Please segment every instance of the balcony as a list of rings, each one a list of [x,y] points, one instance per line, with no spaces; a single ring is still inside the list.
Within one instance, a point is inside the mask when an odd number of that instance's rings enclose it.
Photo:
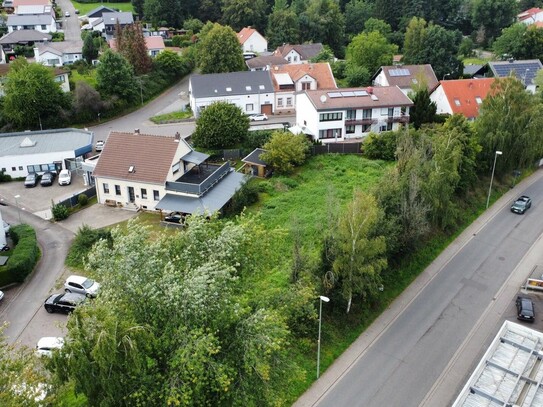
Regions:
[[[221,165],[205,163],[194,167],[183,175],[176,181],[171,182],[167,180],[165,187],[166,191],[194,195],[199,197],[203,195],[211,188],[230,172],[230,166],[229,161]]]
[[[359,125],[369,125],[377,123],[377,119],[371,118],[365,118],[361,119],[347,119],[345,120],[345,124],[346,126]]]
[[[399,116],[387,117],[386,122],[389,123],[405,123],[403,124],[409,123],[409,120],[410,116],[408,115],[403,115]]]

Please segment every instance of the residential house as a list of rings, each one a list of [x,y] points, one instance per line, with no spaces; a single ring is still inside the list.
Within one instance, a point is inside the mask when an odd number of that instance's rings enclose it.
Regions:
[[[244,53],[250,52],[259,53],[266,52],[268,44],[266,38],[261,35],[257,30],[249,26],[242,29],[237,35],[239,41],[242,47]]]
[[[189,93],[190,105],[195,117],[198,117],[203,109],[214,102],[221,101],[228,102],[237,105],[245,114],[264,113],[268,115],[273,114],[274,98],[274,89],[269,71],[245,71],[239,72],[199,75],[192,75],[189,80]]]
[[[294,64],[307,63],[311,59],[315,57],[324,49],[322,43],[313,43],[309,44],[295,44],[297,45],[285,44],[277,48],[274,52],[274,56],[280,56],[284,59],[290,64]]]
[[[245,174],[247,174],[263,178],[270,175],[270,171],[266,169],[267,163],[261,159],[261,154],[268,152],[265,150],[260,148],[256,148],[247,156],[242,159],[242,161],[244,164],[240,170],[243,170]]]
[[[517,15],[517,20],[527,25],[531,25],[539,23],[543,23],[543,9],[536,7],[528,9],[522,12]]]
[[[306,90],[338,89],[332,72],[329,63],[308,63],[306,64],[288,64],[277,66],[273,66],[270,71],[275,90],[275,114],[288,113],[294,113],[296,105],[296,93]]]
[[[103,12],[102,16],[104,24],[105,33],[105,37],[107,41],[115,37],[115,32],[117,23],[123,28],[134,23],[133,16],[132,12]]]
[[[271,66],[277,66],[284,65],[288,63],[286,60],[279,56],[269,55],[263,55],[248,59],[245,62],[247,66],[250,71],[269,70],[271,69]]]
[[[79,41],[64,41],[60,42],[51,42],[40,44],[34,48],[35,61],[43,64],[47,66],[58,66],[71,64],[82,59],[82,43]]]
[[[479,108],[489,91],[495,80],[494,78],[482,78],[480,79],[465,79],[440,81],[439,85],[430,96],[431,100],[436,103],[437,109],[437,114],[448,114],[446,115],[460,114],[471,120],[477,119],[479,112]]]
[[[36,5],[31,5],[23,4],[18,6],[15,14],[20,15],[30,15],[49,14],[55,17],[54,9],[51,4],[43,5],[42,4]]]
[[[97,31],[103,33],[105,30],[105,26],[103,18],[103,13],[113,13],[117,12],[113,9],[102,5],[92,10],[86,14],[86,23],[80,28],[83,30],[88,30]]]
[[[93,172],[97,192],[98,202],[102,204],[119,206],[129,209],[160,210],[190,214],[219,211],[231,198],[244,182],[245,176],[234,171],[227,162],[222,164],[208,164],[208,155],[194,151],[189,144],[178,136],[174,137],[139,134],[137,130],[133,133],[111,132]]]
[[[70,91],[69,79],[69,75],[70,71],[59,67],[54,67],[56,68],[51,68],[54,74],[54,78],[55,82],[59,83],[62,91],[66,93]],[[4,83],[11,66],[10,64],[0,64],[0,97],[5,96],[4,89]]]
[[[12,0],[11,2],[11,6],[13,9],[15,14],[18,14],[19,7],[22,6],[27,6],[29,5],[34,6],[39,6],[37,5],[45,6],[50,5],[53,3],[49,0]]]
[[[25,14],[21,15],[13,14],[8,16],[6,24],[8,28],[8,32],[11,32],[19,30],[35,30],[44,33],[56,32],[57,30],[56,22],[54,16],[50,13],[46,13],[44,14]]]
[[[359,139],[365,137],[371,132],[377,133],[385,131],[397,130],[409,122],[409,108],[414,104],[402,91],[398,86],[381,87],[355,88],[345,88],[334,90],[308,90],[297,95],[296,102],[296,127],[304,129],[304,133],[316,140],[324,143],[339,142],[351,139]]]
[[[160,36],[149,36],[144,38],[145,42],[148,53],[149,56],[154,57],[156,56],[165,49],[164,39]],[[111,49],[116,51],[117,49],[116,39],[114,38],[109,41],[109,45]]]
[[[413,87],[417,86],[424,83],[430,94],[435,89],[438,84],[438,80],[431,65],[427,64],[425,65],[403,65],[383,66],[379,68],[372,78],[372,82],[373,86],[398,86],[406,96],[413,91]]]
[[[542,62],[538,59],[528,60],[517,60],[512,59],[505,61],[500,61],[488,62],[488,66],[491,71],[486,73],[496,77],[503,78],[512,75],[514,76],[522,82],[527,90],[533,93],[536,91],[536,85],[534,81],[538,71],[543,68]]]
[[[49,42],[52,38],[52,35],[33,30],[17,30],[7,34],[0,38],[1,63],[7,63],[16,58],[15,49],[16,46],[31,47],[35,46],[36,44]]]
[[[102,5],[88,12],[86,15],[89,22],[94,21],[92,20],[102,19],[104,13],[114,13],[117,11],[113,9]]]

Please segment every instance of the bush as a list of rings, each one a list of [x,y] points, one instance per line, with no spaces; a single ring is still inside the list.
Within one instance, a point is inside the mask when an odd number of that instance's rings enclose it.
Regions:
[[[59,204],[52,206],[52,213],[55,221],[58,221],[66,219],[69,215],[69,211],[67,207],[63,205]]]
[[[19,282],[23,282],[28,275],[32,272],[39,258],[39,249],[37,243],[36,235],[34,229],[28,225],[23,224],[12,227],[10,231],[15,247],[6,266],[7,272],[11,275],[12,281]]]
[[[80,194],[78,197],[78,204],[82,207],[86,206],[88,203],[88,196],[84,194]]]
[[[89,225],[84,225],[79,228],[72,245],[69,250],[66,260],[66,264],[71,267],[78,268],[83,268],[86,257],[94,244],[100,240],[104,239],[111,243],[111,234],[108,230],[100,229],[92,229]]]
[[[367,137],[362,146],[363,154],[370,159],[380,159],[388,161],[394,161],[397,147],[398,136],[397,132],[388,131],[378,134],[372,133]]]
[[[4,174],[6,173],[2,170],[0,172],[0,183],[5,182],[10,182],[12,181],[12,177],[8,174]]]
[[[254,182],[248,181],[241,186],[232,197],[230,204],[226,207],[224,211],[226,215],[235,215],[241,213],[245,207],[247,207],[257,202],[258,200],[258,192],[259,188]]]

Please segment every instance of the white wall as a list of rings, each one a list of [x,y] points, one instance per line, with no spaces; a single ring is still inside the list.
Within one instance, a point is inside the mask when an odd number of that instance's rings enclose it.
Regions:
[[[291,50],[285,57],[284,59],[288,61],[289,64],[299,64],[303,63],[300,56],[295,50]],[[289,59],[290,57],[290,61]]]
[[[244,113],[248,114],[261,113],[261,105],[267,104],[271,104],[273,109],[275,105],[274,102],[274,93],[268,93],[245,95],[234,95],[221,97],[203,98],[195,99],[191,90],[190,103],[195,117],[198,117],[200,113],[199,111],[202,107],[206,107],[215,102],[220,101],[231,103],[239,107]],[[252,104],[253,110],[248,110],[247,107]]]
[[[13,177],[24,177],[28,174],[27,165],[50,164],[54,162],[62,162],[63,167],[64,169],[64,160],[70,158],[75,158],[74,151],[65,151],[63,152],[57,152],[38,154],[33,154],[14,156],[8,156],[0,157],[0,170],[6,168],[5,172]],[[15,171],[11,169],[15,166]],[[18,168],[22,166],[22,170]]]
[[[430,96],[431,101],[436,103],[437,108],[436,113],[439,114],[454,114],[446,96],[442,86],[438,84],[438,86]]]
[[[125,207],[129,202],[128,186],[134,187],[134,193],[135,197],[134,204],[140,206],[146,206],[148,210],[153,210],[160,199],[164,197],[166,193],[164,185],[110,179],[99,177],[95,178],[98,202],[99,203],[104,205],[106,200],[113,200],[120,203]],[[142,187],[147,190],[147,198],[143,199],[141,192]],[[159,191],[159,200],[154,200],[154,190]],[[120,195],[116,195],[115,185],[120,185]],[[109,193],[104,193],[104,184],[107,184],[109,188]]]
[[[381,70],[374,80],[373,83],[374,86],[389,86],[388,81],[385,74],[383,70]]]
[[[254,32],[244,43],[242,47],[244,52],[254,52],[261,53],[267,51],[267,40],[263,37],[257,32]]]

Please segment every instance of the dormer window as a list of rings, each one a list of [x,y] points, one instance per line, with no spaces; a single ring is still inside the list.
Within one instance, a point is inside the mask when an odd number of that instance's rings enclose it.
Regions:
[[[461,104],[459,99],[454,99],[454,102],[456,106],[460,106]]]
[[[482,100],[481,97],[477,96],[475,98],[477,104],[482,104]]]

